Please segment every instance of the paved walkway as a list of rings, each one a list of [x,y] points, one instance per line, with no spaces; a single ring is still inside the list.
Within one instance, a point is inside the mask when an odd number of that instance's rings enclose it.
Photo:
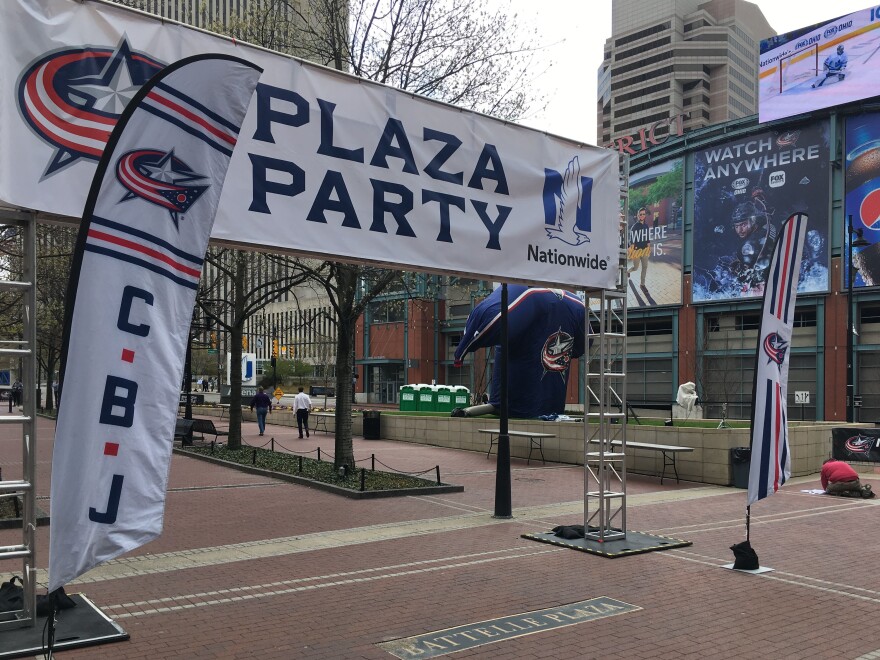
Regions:
[[[355,438],[357,459],[375,454],[380,462],[400,470],[424,470],[440,464],[442,480],[465,486],[463,494],[354,501],[305,487],[247,474],[177,455],[173,456],[164,532],[158,540],[86,574],[67,590],[85,594],[132,636],[130,641],[64,652],[63,658],[393,658],[381,643],[433,632],[428,643],[414,641],[394,644],[402,657],[427,657],[432,652],[458,651],[454,657],[533,658],[880,658],[880,638],[872,622],[880,615],[880,581],[874,560],[878,522],[877,501],[847,500],[801,492],[818,486],[818,478],[795,479],[776,495],[753,506],[752,539],[763,565],[776,570],[758,576],[721,569],[733,559],[728,546],[744,539],[744,491],[629,475],[628,528],[690,540],[692,547],[610,560],[522,539],[521,533],[546,531],[555,525],[583,523],[583,469],[564,465],[529,466],[514,458],[512,476],[513,520],[493,519],[495,458],[482,453]],[[553,629],[533,612],[603,597],[629,605],[619,613]],[[319,432],[300,442],[294,429],[269,426],[266,436],[295,451],[333,451],[333,437]],[[52,422],[39,421],[38,493],[40,506],[48,510]],[[22,468],[17,428],[0,426],[0,461],[5,479],[15,478]],[[48,528],[38,529],[39,567],[47,566]],[[245,424],[245,441],[262,445],[254,424]],[[0,543],[16,543],[19,534],[4,530]],[[478,623],[502,617],[519,617],[519,623]],[[580,615],[545,615],[568,624]],[[441,631],[464,626],[471,632]]]

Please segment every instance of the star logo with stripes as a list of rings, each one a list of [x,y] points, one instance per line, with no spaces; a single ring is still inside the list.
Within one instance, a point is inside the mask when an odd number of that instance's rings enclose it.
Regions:
[[[202,183],[207,177],[194,171],[182,160],[175,156],[173,149],[167,152],[153,149],[139,149],[125,153],[117,162],[116,171],[117,178],[126,191],[120,202],[138,198],[168,210],[175,227],[179,230],[180,215],[186,212],[199,198],[210,185]]]

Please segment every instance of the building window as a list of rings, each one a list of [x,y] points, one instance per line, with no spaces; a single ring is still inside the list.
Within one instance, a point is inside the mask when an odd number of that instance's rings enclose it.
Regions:
[[[625,122],[620,123],[615,125],[615,131],[625,130],[636,127],[644,126],[660,120],[668,119],[668,113],[664,112],[639,118]]]
[[[674,71],[672,66],[666,66],[620,81],[612,82],[611,87],[612,92],[616,90],[646,82],[660,77],[664,75],[670,74]]]
[[[382,323],[403,322],[405,315],[405,310],[406,300],[389,300],[387,301],[382,301],[371,304],[370,309],[370,319],[372,323]]]
[[[618,76],[631,71],[648,66],[655,63],[670,59],[673,57],[674,53],[671,49],[667,51],[626,65],[616,67],[612,72],[612,77]],[[651,78],[656,77],[656,71],[651,72]]]
[[[620,61],[642,53],[651,51],[670,44],[671,42],[671,37],[666,37],[639,46],[628,50],[617,53],[614,57],[614,61]]]
[[[647,101],[643,103],[615,111],[614,116],[618,118],[626,116],[652,108],[668,104],[670,100],[670,96],[666,96],[651,101]]]
[[[735,327],[737,331],[750,330],[757,330],[760,326],[761,315],[757,313],[753,314],[738,314],[735,318]]]
[[[614,98],[614,102],[617,103],[628,101],[636,98],[640,98],[652,93],[665,90],[670,87],[670,81],[648,86],[635,91],[623,94]]]
[[[652,26],[627,36],[616,39],[614,45],[617,47],[632,43],[638,40],[664,31],[670,29],[672,23],[668,21],[663,23]]]
[[[796,309],[793,321],[793,327],[816,327],[816,308],[809,308],[807,309]]]
[[[639,319],[629,318],[627,326],[627,336],[643,336],[672,334],[673,330],[672,325],[672,317],[666,317]]]
[[[459,305],[453,305],[449,307],[449,317],[466,317],[470,314],[471,310],[470,304],[461,304]]]

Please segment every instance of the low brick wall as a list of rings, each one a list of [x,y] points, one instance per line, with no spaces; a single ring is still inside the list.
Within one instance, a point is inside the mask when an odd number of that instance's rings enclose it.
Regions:
[[[680,479],[718,485],[731,485],[730,448],[749,447],[749,429],[716,429],[652,426],[628,424],[627,441],[692,447],[695,451],[676,455],[676,463]],[[481,428],[498,428],[498,421],[493,419],[381,415],[381,438],[386,439],[481,452],[488,451],[489,437],[477,431]],[[790,444],[792,456],[792,476],[805,476],[818,473],[824,459],[831,455],[831,428],[847,425],[839,423],[791,423],[790,428]],[[543,440],[544,456],[548,461],[572,464],[583,464],[584,425],[578,423],[531,420],[515,420],[510,423],[510,430],[552,433],[557,437]],[[659,475],[663,468],[663,455],[657,451],[628,448],[627,470],[636,473]],[[278,410],[271,413],[267,422],[287,426],[296,426],[295,417],[290,410]],[[527,438],[511,438],[511,456],[526,459],[530,443]],[[363,435],[363,415],[357,414],[352,417],[352,431],[354,435]],[[194,415],[219,417],[220,413],[216,408],[194,408]],[[241,412],[244,421],[255,421],[255,414],[246,408]],[[332,434],[334,422],[328,419],[327,427]]]
[[[680,479],[720,485],[731,485],[730,448],[749,446],[749,429],[714,429],[631,425],[627,427],[627,441],[692,447],[694,452],[677,454],[676,462]],[[480,419],[383,415],[381,421],[382,438],[467,450],[487,452],[490,437],[477,431],[481,428],[497,428],[498,420]],[[535,420],[515,420],[510,423],[510,430],[554,433],[556,438],[544,439],[544,457],[549,461],[573,464],[583,464],[584,427],[581,423],[547,422]],[[818,473],[823,460],[831,454],[831,428],[841,424],[817,424],[813,425],[791,425],[790,432],[793,477]],[[657,451],[628,448],[627,469],[635,473],[659,475],[663,468],[663,455]],[[511,438],[511,453],[512,457],[527,458],[529,449],[528,438]]]

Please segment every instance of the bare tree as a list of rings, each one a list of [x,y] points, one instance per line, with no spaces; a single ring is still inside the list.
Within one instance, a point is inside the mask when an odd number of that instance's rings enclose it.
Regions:
[[[241,447],[241,414],[242,396],[241,391],[242,375],[241,371],[242,341],[246,320],[256,315],[269,303],[279,300],[285,292],[303,283],[310,277],[322,277],[327,266],[307,267],[305,263],[287,256],[248,252],[223,248],[210,248],[206,257],[209,267],[203,272],[197,302],[205,316],[219,329],[227,333],[229,339],[227,349],[231,355],[229,428],[228,445],[233,450]]]
[[[268,0],[249,9],[247,13],[213,29],[268,48],[293,54],[372,80],[507,120],[522,116],[534,101],[528,68],[532,60],[534,32],[521,29],[515,17],[502,10],[454,0]],[[369,303],[400,275],[398,271],[381,271],[357,265],[333,263],[310,271],[325,289],[337,317],[336,384],[337,404],[336,431],[336,466],[354,466],[351,438],[351,384],[354,361],[354,332],[357,321]],[[233,287],[231,333],[232,379],[240,378],[238,360],[244,310],[237,297],[246,280],[236,280]],[[238,414],[235,400],[230,409]]]
[[[47,392],[44,407],[52,410],[56,405],[53,385],[61,358],[67,289],[76,238],[76,229],[68,226],[48,224],[38,224],[37,229],[37,307],[36,312],[37,334],[37,356],[39,368],[45,375]],[[20,280],[22,275],[24,251],[17,228],[4,226],[0,231],[0,268],[4,279]],[[6,338],[20,337],[23,328],[21,292],[8,291],[0,293],[0,335]],[[27,387],[36,387],[37,383],[30,383]]]
[[[42,224],[37,227],[37,246],[38,251],[37,270],[37,342],[39,365],[45,375],[46,387],[45,408],[52,409],[58,404],[54,399],[54,391],[55,375],[60,363],[62,349],[67,291],[77,233],[76,227]]]

